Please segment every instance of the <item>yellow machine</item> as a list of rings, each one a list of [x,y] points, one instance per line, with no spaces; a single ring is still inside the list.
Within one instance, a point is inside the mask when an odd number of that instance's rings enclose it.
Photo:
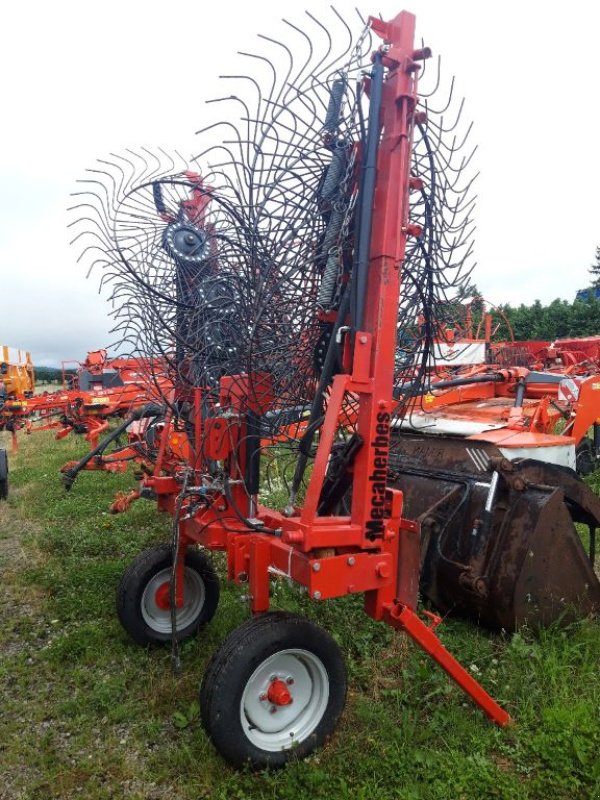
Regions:
[[[1,348],[0,373],[0,395],[4,395],[4,398],[13,398],[17,399],[30,397],[34,394],[35,382],[34,370],[29,351],[24,353],[20,350],[13,350],[4,344]],[[12,354],[16,353],[16,357]]]

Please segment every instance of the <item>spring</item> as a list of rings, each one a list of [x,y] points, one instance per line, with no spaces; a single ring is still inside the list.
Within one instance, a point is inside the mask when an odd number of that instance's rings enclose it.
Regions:
[[[342,101],[346,90],[346,78],[338,78],[333,82],[331,90],[325,121],[323,126],[323,130],[328,133],[332,133],[339,125]]]
[[[345,142],[333,148],[332,157],[332,161],[327,169],[323,183],[319,191],[319,197],[325,203],[330,203],[339,191],[341,182],[346,172],[348,163],[348,150]]]
[[[329,310],[332,306],[338,281],[339,265],[338,252],[331,252],[328,257],[318,293],[317,306],[323,310]]]

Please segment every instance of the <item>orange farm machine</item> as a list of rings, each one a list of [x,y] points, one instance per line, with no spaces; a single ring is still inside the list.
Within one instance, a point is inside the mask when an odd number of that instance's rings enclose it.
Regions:
[[[145,152],[106,160],[80,184],[76,240],[86,254],[98,252],[112,282],[124,339],[164,360],[171,383],[157,407],[139,411],[140,434],[153,457],[142,487],[172,519],[170,542],[142,552],[124,574],[117,593],[118,616],[129,636],[140,645],[170,643],[177,663],[179,643],[211,620],[219,601],[219,581],[208,554],[225,552],[228,579],[246,590],[251,617],[226,638],[207,666],[200,691],[201,722],[218,751],[235,766],[276,767],[309,754],[333,733],[345,703],[347,680],[343,655],[331,635],[299,615],[270,610],[270,581],[285,579],[303,588],[314,602],[360,593],[367,615],[407,634],[500,727],[511,718],[439,640],[439,612],[453,611],[510,631],[522,622],[545,623],[573,609],[584,614],[600,606],[600,586],[573,524],[600,525],[600,503],[573,471],[574,437],[547,434],[545,424],[566,403],[557,395],[528,414],[544,378],[522,370],[496,370],[431,385],[438,312],[468,278],[473,207],[468,142],[447,103],[424,91],[430,51],[415,44],[415,16],[403,11],[387,22],[372,16],[351,39],[351,23],[332,10],[323,23],[308,15],[300,27],[285,24],[292,41],[283,46],[284,35],[262,41],[260,61],[272,67],[255,80],[232,77],[219,107],[227,112],[201,135],[211,140],[194,161],[213,165],[200,176],[172,160],[161,169]],[[456,399],[482,398],[507,410],[506,419],[476,437],[430,431],[413,423],[418,413],[441,409],[448,392]],[[543,458],[561,447],[569,451],[563,460]],[[511,452],[503,436],[523,437]],[[89,228],[90,205],[102,224]],[[419,607],[419,591],[435,609]]]
[[[57,429],[56,438],[61,439],[73,432],[84,434],[92,449],[97,446],[100,438],[109,428],[110,420],[126,417],[133,411],[151,402],[152,397],[167,391],[170,385],[160,365],[149,358],[109,358],[105,350],[89,351],[84,362],[80,363],[74,375],[67,378],[63,368],[63,389],[50,393],[33,394],[33,389],[27,392],[9,393],[0,411],[0,425],[13,434],[13,449],[17,449],[17,432],[23,428],[28,434],[49,429]]]

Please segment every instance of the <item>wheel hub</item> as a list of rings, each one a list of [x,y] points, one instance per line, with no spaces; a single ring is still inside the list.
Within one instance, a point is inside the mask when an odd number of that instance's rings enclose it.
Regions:
[[[171,567],[167,567],[156,573],[149,581],[142,595],[140,602],[140,610],[144,622],[154,631],[169,635],[172,629],[170,594]],[[204,585],[200,575],[186,566],[184,573],[183,588],[183,602],[176,604],[178,629],[182,629],[193,622],[202,611],[206,595]]]
[[[171,606],[170,601],[170,586],[168,582],[165,582],[158,587],[155,593],[155,602],[158,608],[164,611],[169,610]]]
[[[277,678],[270,683],[267,692],[267,698],[269,702],[276,706],[284,706],[289,705],[293,702],[293,698],[285,682]]]
[[[249,740],[263,750],[274,752],[290,748],[296,742],[301,742],[311,734],[319,724],[326,707],[329,695],[329,688],[327,672],[319,658],[308,650],[294,648],[281,651],[269,657],[257,667],[247,681],[240,703],[240,712],[242,725]]]

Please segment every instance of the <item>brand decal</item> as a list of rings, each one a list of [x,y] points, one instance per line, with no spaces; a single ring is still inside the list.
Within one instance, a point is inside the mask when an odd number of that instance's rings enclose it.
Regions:
[[[390,414],[386,412],[381,412],[377,414],[376,438],[370,443],[374,453],[373,462],[373,468],[369,478],[371,488],[370,517],[366,524],[368,537],[373,538],[382,537],[384,532],[385,506],[387,483],[389,448],[390,426]]]

